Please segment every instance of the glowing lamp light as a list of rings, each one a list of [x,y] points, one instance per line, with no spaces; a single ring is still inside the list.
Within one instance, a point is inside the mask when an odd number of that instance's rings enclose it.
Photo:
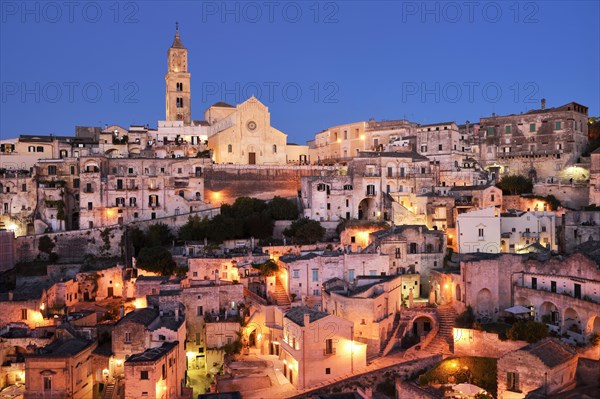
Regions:
[[[16,232],[17,228],[18,228],[16,224],[12,223],[8,225],[8,230],[15,232]]]
[[[186,354],[186,356],[191,358],[192,357],[196,354],[195,353],[191,351],[188,351]]]
[[[366,135],[362,134],[360,135],[360,139],[364,141],[366,137],[364,136]]]
[[[42,312],[45,308],[45,303],[41,303],[40,305],[40,309]]]

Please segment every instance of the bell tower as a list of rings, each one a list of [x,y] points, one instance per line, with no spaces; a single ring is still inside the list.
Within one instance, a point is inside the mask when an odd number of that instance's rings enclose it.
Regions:
[[[166,86],[166,121],[182,120],[188,126],[191,122],[191,102],[190,81],[191,75],[188,71],[188,50],[184,47],[179,35],[178,26],[176,22],[176,29],[174,41],[168,51],[168,70],[165,76]]]

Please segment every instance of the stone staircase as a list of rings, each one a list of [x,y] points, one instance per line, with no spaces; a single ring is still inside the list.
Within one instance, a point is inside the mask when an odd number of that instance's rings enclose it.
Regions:
[[[102,399],[113,399],[115,396],[116,388],[115,384],[107,384],[104,389],[102,396]]]
[[[385,341],[381,343],[380,350],[377,356],[381,357],[387,355],[392,350],[394,346],[397,342],[398,330],[400,323],[400,314],[398,311],[395,315],[392,327],[388,333]]]
[[[429,354],[444,354],[448,355],[453,353],[453,329],[457,315],[457,314],[453,307],[449,305],[438,306],[439,330],[435,337],[425,349]]]
[[[274,293],[272,294],[272,298],[275,304],[285,309],[289,309],[291,307],[291,303],[286,291],[279,277],[276,277],[276,284]]]

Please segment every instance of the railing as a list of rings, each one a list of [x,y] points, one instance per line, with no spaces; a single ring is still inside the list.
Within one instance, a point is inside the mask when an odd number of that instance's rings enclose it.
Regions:
[[[367,190],[365,195],[368,196],[376,196],[376,191],[369,191]]]
[[[336,348],[330,348],[330,350],[326,349],[323,349],[323,356],[327,356],[336,355]]]
[[[540,233],[530,232],[525,232],[521,233],[523,237],[534,238],[538,238],[540,237]]]

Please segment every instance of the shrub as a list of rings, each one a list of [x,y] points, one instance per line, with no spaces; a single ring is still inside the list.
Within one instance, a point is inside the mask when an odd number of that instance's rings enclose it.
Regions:
[[[534,343],[540,341],[548,336],[548,329],[545,323],[538,322],[529,320],[530,321],[519,321],[514,324],[506,333],[507,338],[511,340],[524,340],[530,343]]]

